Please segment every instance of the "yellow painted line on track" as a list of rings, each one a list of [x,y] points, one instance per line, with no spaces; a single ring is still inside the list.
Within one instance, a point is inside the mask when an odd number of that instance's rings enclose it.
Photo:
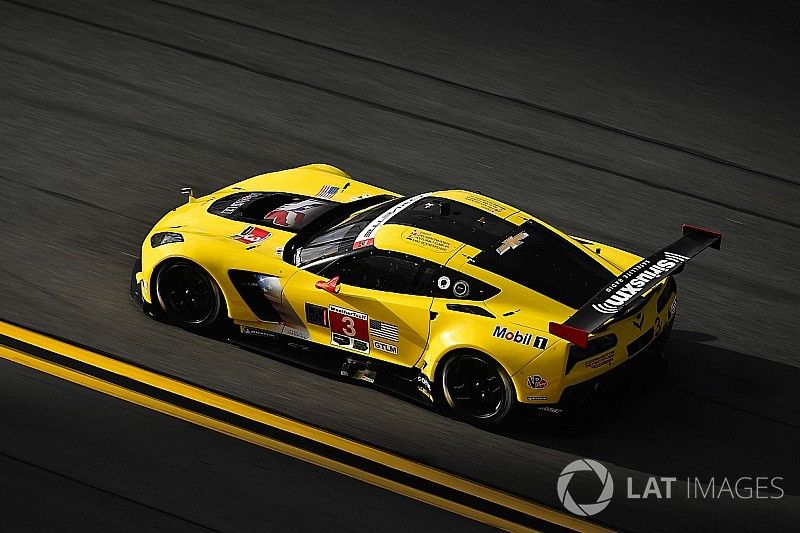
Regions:
[[[523,499],[397,455],[255,407],[183,382],[176,380],[20,327],[0,321],[0,334],[89,365],[136,381],[332,447],[414,476],[499,505],[552,524],[580,531],[610,531],[602,527],[565,513]],[[0,345],[0,357],[98,391],[160,412],[316,465],[507,531],[531,531],[528,527],[375,474],[276,439],[262,435],[101,379],[48,361],[16,349]]]

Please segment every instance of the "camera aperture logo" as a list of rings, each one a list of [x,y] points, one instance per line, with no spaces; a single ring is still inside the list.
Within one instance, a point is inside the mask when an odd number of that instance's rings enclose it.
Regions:
[[[612,477],[605,466],[591,459],[579,459],[569,464],[562,470],[557,483],[557,493],[562,504],[568,511],[580,516],[592,516],[604,510],[610,502],[614,492],[614,485]],[[573,499],[568,490],[568,486],[575,473],[583,471],[593,471],[603,486],[602,490],[596,502],[579,504]]]

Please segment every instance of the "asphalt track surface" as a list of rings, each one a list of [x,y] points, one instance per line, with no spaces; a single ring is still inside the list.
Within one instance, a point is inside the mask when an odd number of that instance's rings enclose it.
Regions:
[[[724,3],[699,8],[692,3],[561,3],[508,7],[487,3],[319,3],[115,2],[0,1],[0,245],[0,317],[126,357],[157,369],[557,508],[556,479],[564,465],[583,456],[604,462],[617,480],[614,500],[595,520],[626,530],[797,529],[800,519],[800,410],[797,301],[800,296],[800,129],[798,11],[786,5]],[[480,431],[375,390],[342,382],[152,321],[137,313],[127,300],[128,274],[142,237],[157,218],[181,201],[177,189],[188,184],[201,194],[250,175],[315,162],[333,163],[358,178],[407,194],[448,187],[473,188],[519,206],[569,231],[646,254],[673,240],[685,221],[724,231],[722,251],[703,253],[683,273],[668,374],[643,394],[630,394],[575,423],[532,415],[517,429],[498,434]],[[40,401],[91,402],[99,411],[81,422],[94,431],[158,432],[167,451],[146,456],[197,475],[202,463],[176,457],[175,449],[200,458],[215,446],[220,486],[236,477],[223,471],[272,459],[262,451],[140,412],[4,364],[0,453],[34,449],[26,465],[2,459],[3,479],[31,505],[30,523],[16,515],[15,524],[35,526],[34,509],[95,505],[86,491],[51,493],[35,489],[48,482],[37,467],[102,476],[82,463],[80,455],[49,451],[34,432],[18,433],[27,413],[48,432],[69,431],[56,416],[42,417]],[[748,500],[626,499],[624,477],[641,488],[648,476],[701,477],[780,476],[785,494],[781,499]],[[416,504],[387,505],[395,497],[370,493],[360,499],[377,520],[414,524]],[[338,481],[313,473],[320,489],[274,517],[276,529],[292,514],[324,508],[324,494],[343,490]],[[166,510],[201,524],[209,500],[193,495]],[[127,504],[97,495],[96,507],[124,518]],[[361,530],[363,522],[347,522],[343,510],[329,525]],[[291,473],[311,470],[287,464],[274,467],[291,484]],[[254,513],[252,523],[221,530],[264,529]],[[110,492],[145,488],[118,482]]]
[[[54,530],[131,531],[364,530],[399,530],[401,525],[394,516],[413,516],[436,530],[481,530],[481,524],[408,498],[271,451],[193,425],[3,360],[0,364],[1,415],[6,429],[0,463],[4,481],[0,489],[3,510],[0,519],[3,531],[50,531]],[[368,500],[374,507],[372,513],[354,503]]]

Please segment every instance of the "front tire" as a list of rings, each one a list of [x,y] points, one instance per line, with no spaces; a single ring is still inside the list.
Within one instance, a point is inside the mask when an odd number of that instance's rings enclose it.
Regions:
[[[168,263],[159,268],[154,284],[156,300],[167,319],[185,329],[198,332],[208,332],[218,328],[227,319],[227,312],[222,292],[218,285],[208,273],[197,265],[189,261],[181,260]]]
[[[501,366],[490,358],[477,352],[463,352],[450,357],[444,364],[440,379],[442,399],[457,417],[473,425],[485,427],[495,427],[508,418],[516,403],[515,391],[512,380]]]

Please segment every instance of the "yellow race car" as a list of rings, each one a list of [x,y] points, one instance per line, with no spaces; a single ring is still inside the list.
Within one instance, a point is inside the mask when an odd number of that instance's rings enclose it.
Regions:
[[[131,296],[152,314],[191,331],[208,331],[235,324],[238,342],[259,345],[271,353],[314,365],[333,364],[342,375],[411,391],[423,401],[444,406],[468,422],[485,426],[502,422],[517,404],[554,405],[634,358],[659,351],[672,326],[676,305],[676,285],[672,275],[682,270],[686,262],[708,246],[719,248],[721,233],[685,225],[682,238],[646,259],[607,245],[568,235],[512,206],[472,191],[448,190],[407,197],[357,181],[332,166],[317,164],[256,176],[196,199],[188,189],[188,203],[171,211],[158,222],[145,239],[131,279]]]

